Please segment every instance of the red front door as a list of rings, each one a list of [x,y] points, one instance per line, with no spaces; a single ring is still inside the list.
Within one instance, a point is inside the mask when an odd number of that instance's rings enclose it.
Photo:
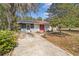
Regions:
[[[43,32],[45,31],[44,26],[45,25],[40,25],[40,31]]]

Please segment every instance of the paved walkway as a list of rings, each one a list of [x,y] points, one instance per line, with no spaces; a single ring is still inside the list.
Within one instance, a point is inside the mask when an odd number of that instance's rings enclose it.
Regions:
[[[18,45],[14,50],[12,54],[12,56],[64,56],[71,55],[58,47],[54,45],[45,39],[43,38],[39,35],[35,33],[32,34],[34,35],[30,34],[26,34],[20,35],[20,38],[18,40]]]

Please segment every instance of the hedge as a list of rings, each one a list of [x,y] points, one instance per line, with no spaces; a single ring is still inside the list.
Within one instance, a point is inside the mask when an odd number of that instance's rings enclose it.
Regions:
[[[0,33],[0,55],[3,55],[10,52],[10,51],[14,49],[15,46],[16,48],[16,34],[15,36],[13,31],[3,30],[1,30]]]

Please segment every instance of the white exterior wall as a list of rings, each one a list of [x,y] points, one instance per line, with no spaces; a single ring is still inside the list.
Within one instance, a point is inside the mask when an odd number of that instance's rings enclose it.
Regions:
[[[27,28],[21,28],[21,31],[24,32],[31,32],[29,31],[34,32],[36,32],[40,31],[40,25],[36,24],[34,24],[34,28],[32,29],[31,27],[30,30],[27,30]],[[44,25],[45,31],[47,31],[51,28],[50,27],[49,25]]]
[[[39,27],[39,25],[38,24],[34,24],[34,28],[33,31],[36,32],[40,30]]]
[[[34,32],[36,32],[40,30],[39,27],[39,25],[38,24],[34,24],[34,28],[32,29],[31,27],[30,30],[27,30],[27,28],[21,28],[21,31],[24,32],[31,32],[29,31]]]
[[[47,25],[45,25],[45,31],[48,31],[49,26]]]

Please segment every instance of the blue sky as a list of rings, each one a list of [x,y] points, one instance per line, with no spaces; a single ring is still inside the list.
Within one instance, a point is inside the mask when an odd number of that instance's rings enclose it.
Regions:
[[[40,7],[38,12],[36,13],[31,13],[31,15],[33,18],[42,17],[44,19],[48,17],[47,15],[49,14],[46,12],[49,7],[50,7],[51,3],[42,4],[44,3],[42,3]]]
[[[44,19],[48,17],[47,15],[49,14],[46,12],[49,7],[50,7],[51,3],[41,3],[40,6],[41,7],[37,10],[40,10],[35,13],[31,12],[31,16],[34,18],[41,17]],[[21,18],[22,14],[18,13],[16,13],[18,17],[19,15]],[[28,15],[29,16],[30,16],[29,12]]]

